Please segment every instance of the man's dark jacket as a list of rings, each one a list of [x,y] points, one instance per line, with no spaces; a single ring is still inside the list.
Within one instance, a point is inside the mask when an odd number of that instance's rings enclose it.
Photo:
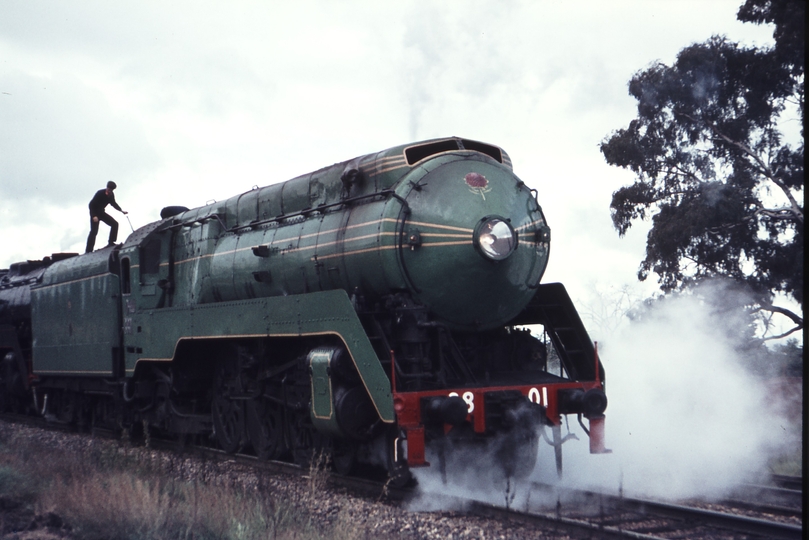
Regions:
[[[109,204],[119,211],[122,211],[120,206],[115,201],[114,193],[111,191],[109,195],[106,194],[106,189],[98,190],[89,204],[89,208],[91,217],[98,217],[105,213],[105,207]]]

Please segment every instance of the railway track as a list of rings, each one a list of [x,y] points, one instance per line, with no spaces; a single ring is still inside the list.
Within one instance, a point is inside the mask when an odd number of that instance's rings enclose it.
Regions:
[[[549,489],[555,491],[556,505],[552,508],[537,506],[532,509],[517,510],[470,500],[457,500],[457,506],[483,515],[496,515],[568,530],[590,533],[598,530],[600,535],[625,538],[736,538],[739,533],[755,538],[802,538],[802,526],[795,523],[774,520],[768,516],[781,516],[802,523],[802,490],[779,487],[784,485],[801,486],[800,482],[791,477],[777,477],[773,479],[774,486],[744,484],[739,493],[745,500],[731,499],[716,504],[694,501],[687,504],[676,504],[580,490],[560,489],[555,486],[534,484],[531,489],[547,493]],[[332,486],[344,488],[374,499],[384,498],[391,501],[407,501],[418,495],[416,489],[396,488],[376,479],[328,473],[328,481]],[[194,446],[193,450],[211,457],[231,460],[273,472],[306,476],[323,473],[283,461],[263,461],[246,454],[227,454],[218,449],[205,446]],[[176,448],[176,443],[157,440],[157,444],[164,449]],[[546,500],[547,495],[533,498]]]
[[[674,538],[802,538],[802,526],[761,516],[778,515],[802,522],[800,510],[800,491],[776,486],[745,485],[743,492],[752,500],[723,502],[720,510],[668,503],[539,484],[530,487],[533,495],[528,500],[547,501],[543,504],[534,503],[518,510],[471,500],[455,499],[454,507],[465,508],[467,513],[498,519],[507,519],[554,531],[562,531],[574,537],[655,539]],[[258,460],[254,455],[228,454],[216,448],[194,445],[181,445],[177,442],[152,438],[149,443],[152,448],[196,454],[205,459],[236,461],[270,473],[291,474],[307,477],[315,474],[327,476],[326,481],[332,486],[347,489],[373,500],[408,501],[419,494],[414,490],[393,488],[375,479],[349,477],[328,473],[322,468],[307,469],[287,462]],[[65,425],[27,417],[3,415],[3,419],[58,431],[71,431]],[[782,512],[773,512],[773,497],[790,498],[790,506],[779,506]],[[778,478],[773,482],[783,485],[793,480]],[[95,430],[95,435],[112,437],[111,433]],[[742,515],[734,510],[740,507],[752,515]],[[751,501],[768,501],[764,504]]]
[[[690,506],[624,497],[617,497],[601,493],[578,490],[557,491],[557,504],[552,508],[537,506],[531,509],[515,509],[470,500],[456,499],[453,506],[466,509],[468,513],[498,519],[514,520],[548,530],[563,531],[574,536],[588,537],[594,534],[604,538],[628,538],[648,540],[670,538],[739,538],[740,533],[745,538],[801,539],[802,533],[801,526],[792,524]],[[331,486],[347,489],[372,499],[405,502],[417,496],[417,490],[396,488],[374,479],[328,474],[328,482]],[[219,450],[206,447],[194,447],[194,451],[216,458],[231,460],[265,470],[305,476],[324,474],[322,470],[307,469],[291,463],[259,460],[254,456],[242,454],[227,454]],[[546,492],[550,487],[537,484],[531,488]],[[751,506],[748,510],[762,512],[761,508]]]
[[[788,489],[799,491],[803,489],[803,478],[798,476],[771,475],[770,479],[773,484],[778,487]]]
[[[781,516],[802,518],[803,491],[799,488],[793,488],[779,487],[779,479],[773,479],[773,485],[744,484],[729,497],[721,502],[725,506],[736,508],[745,511],[751,511]],[[790,485],[797,485],[793,480]]]
[[[539,497],[547,501],[549,496],[556,498],[556,505],[536,505],[532,508],[517,511],[483,503],[474,503],[472,511],[532,521],[545,527],[596,534],[604,538],[631,538],[648,540],[670,538],[760,538],[799,539],[803,537],[801,525],[742,515],[725,511],[719,511],[685,505],[613,495],[582,490],[562,489],[552,486],[534,484],[532,493],[542,493]],[[755,509],[763,515],[767,512]],[[801,510],[796,511],[799,518]]]

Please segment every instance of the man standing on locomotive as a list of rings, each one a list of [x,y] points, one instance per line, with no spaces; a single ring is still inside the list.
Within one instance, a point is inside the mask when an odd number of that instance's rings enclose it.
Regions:
[[[109,181],[105,189],[97,191],[89,204],[89,208],[91,219],[91,229],[87,240],[86,253],[89,253],[93,251],[97,234],[99,229],[99,221],[102,221],[110,226],[110,230],[108,246],[114,245],[117,239],[118,227],[118,222],[105,212],[105,208],[109,204],[119,211],[126,215],[128,212],[121,209],[121,207],[116,203],[113,191],[117,186],[114,181]]]

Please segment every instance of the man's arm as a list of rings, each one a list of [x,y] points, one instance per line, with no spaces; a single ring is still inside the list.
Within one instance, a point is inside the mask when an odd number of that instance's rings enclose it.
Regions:
[[[109,197],[109,201],[112,206],[116,209],[124,214],[127,214],[128,212],[122,210],[115,200],[115,198],[114,193],[110,193]]]

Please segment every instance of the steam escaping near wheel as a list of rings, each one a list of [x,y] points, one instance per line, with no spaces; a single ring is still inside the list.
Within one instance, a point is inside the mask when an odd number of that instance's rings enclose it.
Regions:
[[[521,427],[491,439],[478,446],[455,442],[447,443],[443,449],[428,447],[427,458],[434,467],[414,469],[414,475],[418,483],[417,495],[407,504],[412,511],[465,510],[457,507],[459,500],[476,500],[502,506],[522,507],[529,497],[531,476],[537,466],[544,467],[547,463],[538,463],[538,450],[546,443],[542,440],[541,427],[531,429]]]

